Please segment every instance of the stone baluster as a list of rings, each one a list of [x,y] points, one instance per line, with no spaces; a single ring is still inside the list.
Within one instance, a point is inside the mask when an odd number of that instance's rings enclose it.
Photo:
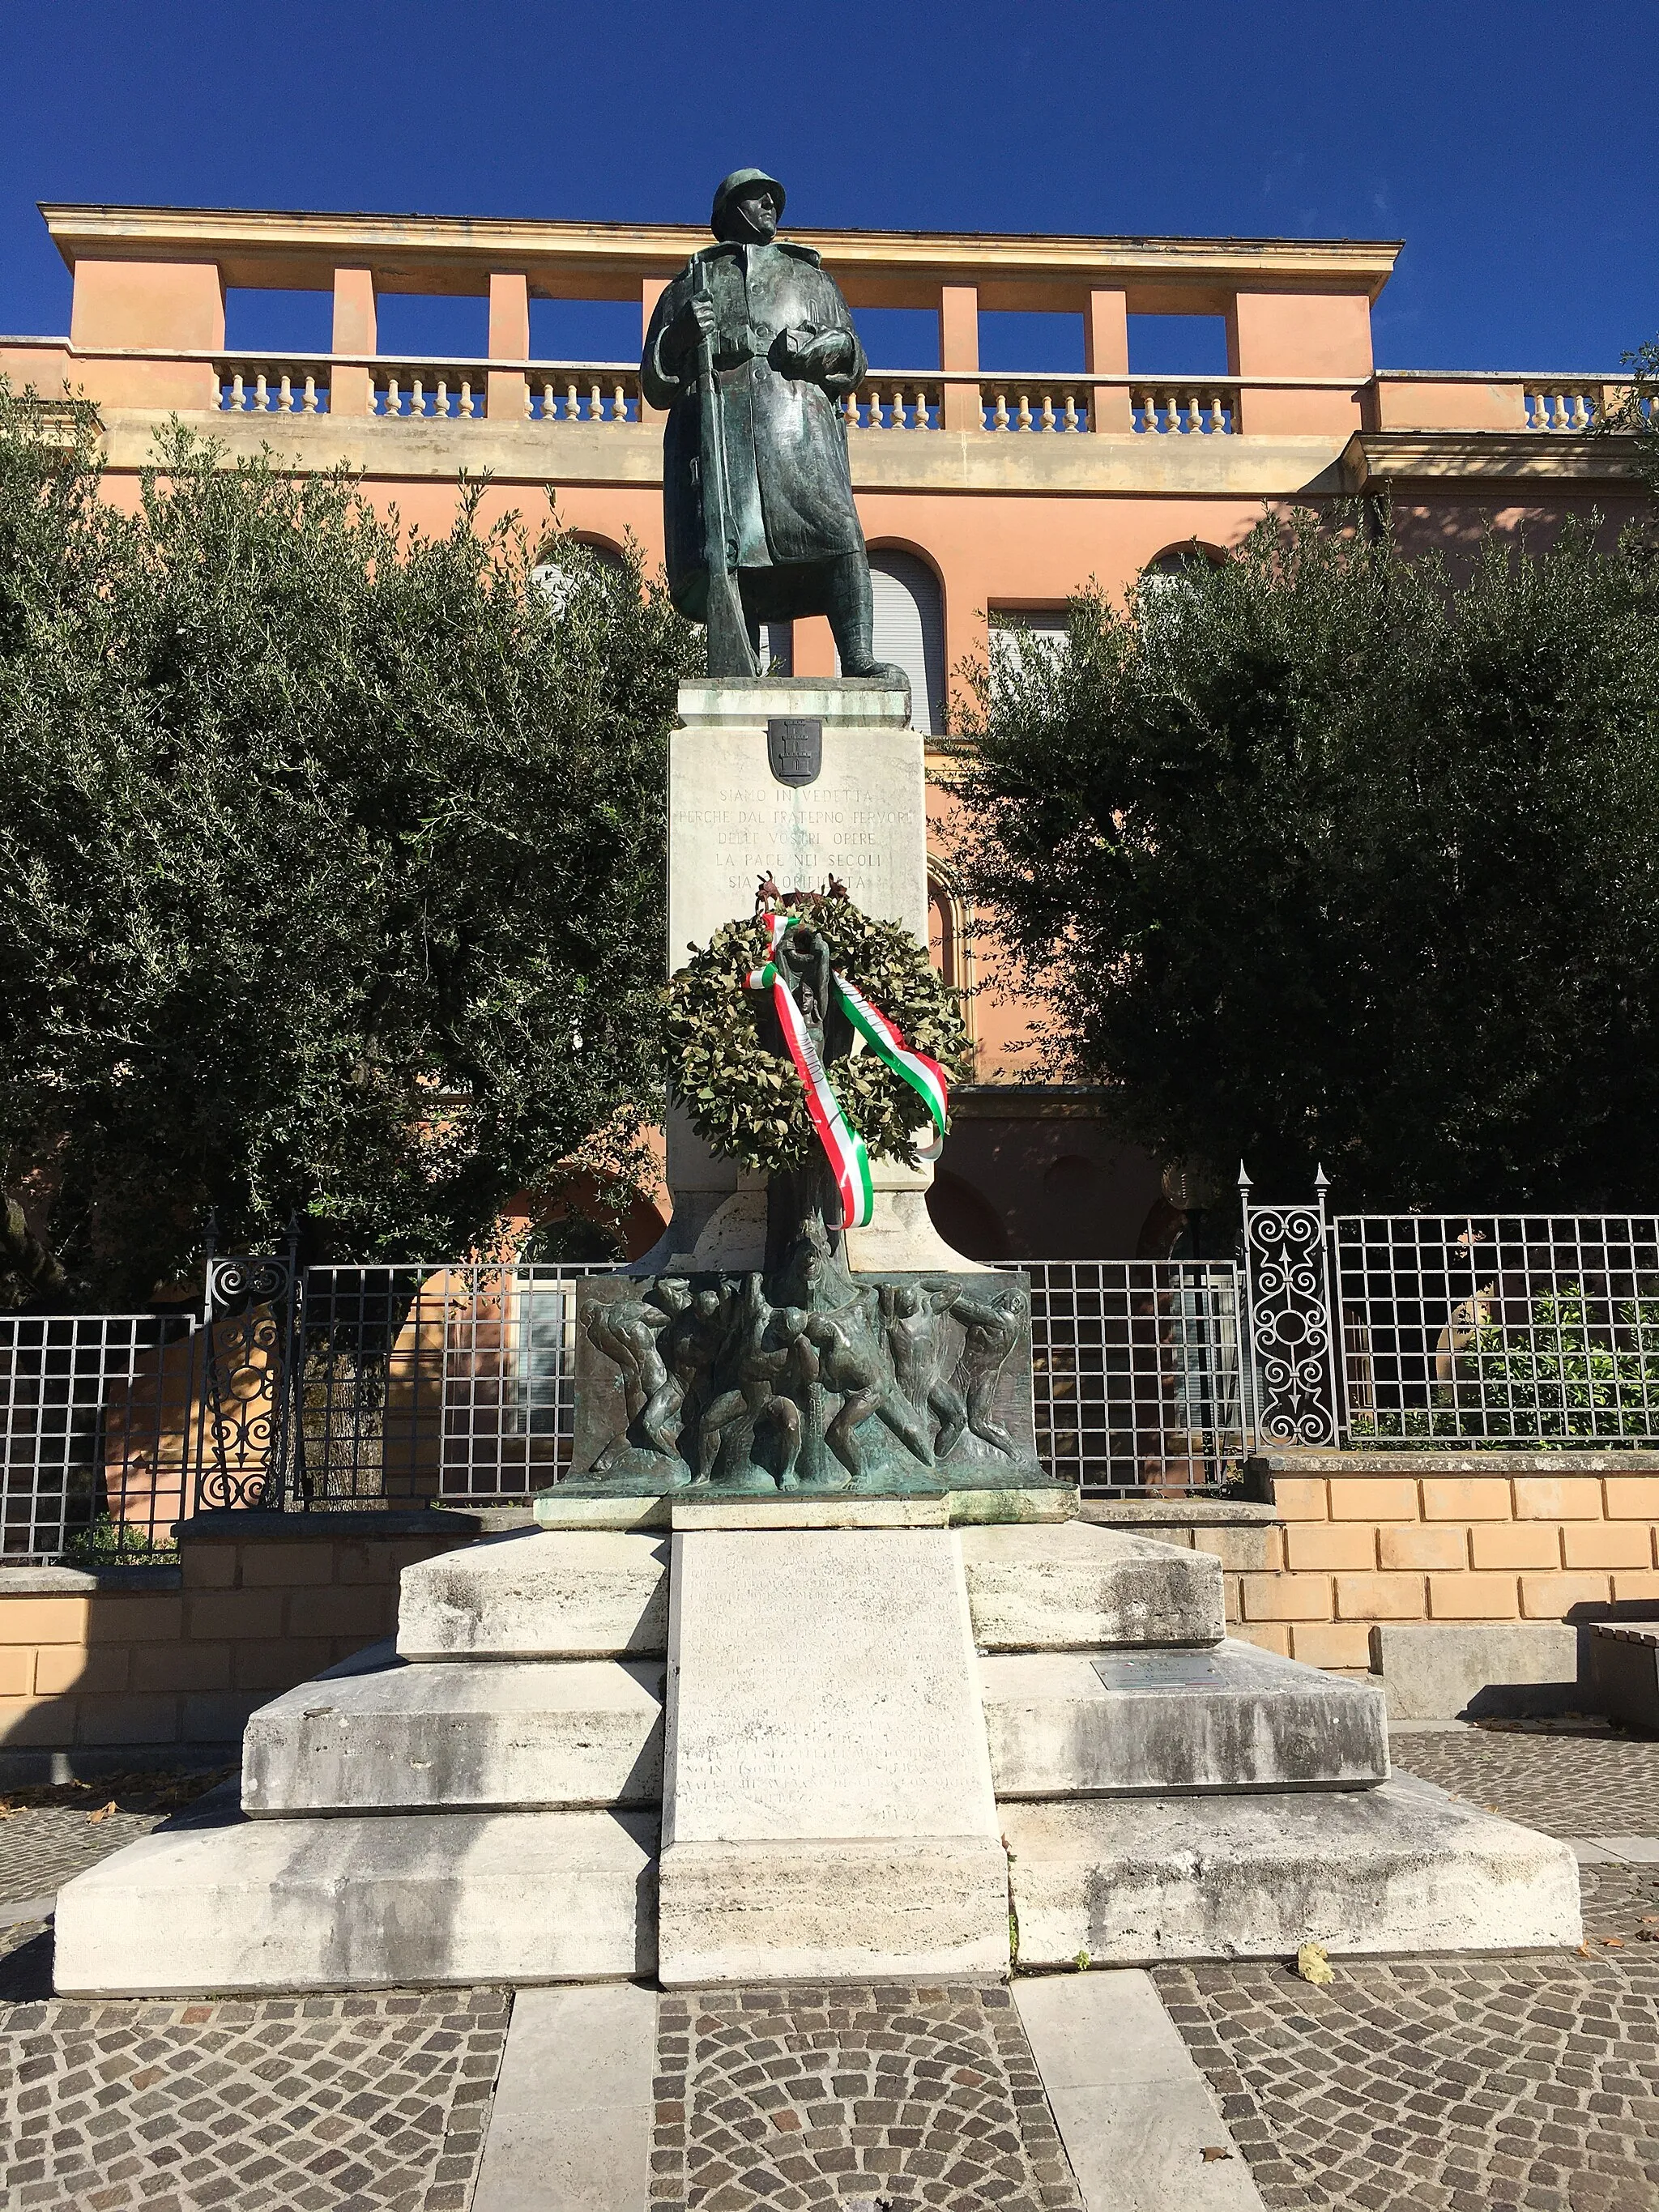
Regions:
[[[318,392],[314,373],[308,372],[305,378],[301,412],[309,415],[314,415],[319,412]]]
[[[993,428],[997,430],[1006,430],[1009,427],[1009,416],[1006,392],[1000,388],[995,391]]]
[[[1026,391],[1021,390],[1018,394],[1018,408],[1017,427],[1020,432],[1030,432],[1033,426],[1029,395]]]
[[[613,389],[611,419],[615,423],[624,423],[627,420],[627,396],[623,385],[619,381]]]
[[[246,411],[246,402],[242,375],[238,372],[233,374],[231,387],[231,396],[228,405],[234,411]]]
[[[264,372],[259,372],[256,377],[255,395],[255,404],[257,411],[268,411],[270,405],[267,379]]]
[[[1080,428],[1074,392],[1068,389],[1064,393],[1063,429],[1073,433]]]
[[[1045,386],[1041,396],[1041,409],[1040,428],[1045,432],[1053,432],[1055,427],[1055,420],[1052,391]]]

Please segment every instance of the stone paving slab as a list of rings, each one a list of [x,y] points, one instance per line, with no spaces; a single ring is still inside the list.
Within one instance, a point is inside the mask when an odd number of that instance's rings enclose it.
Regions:
[[[724,1989],[666,1995],[660,1999],[650,2202],[653,2212],[796,2212],[794,2209],[830,2204],[858,2212],[918,2212],[925,2205],[959,2212],[1081,2212],[1081,2203],[1008,1988],[974,1983],[881,1984]]]

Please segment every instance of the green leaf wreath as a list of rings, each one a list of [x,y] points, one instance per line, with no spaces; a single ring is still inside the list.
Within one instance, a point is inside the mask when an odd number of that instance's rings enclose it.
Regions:
[[[760,1024],[762,995],[746,988],[746,977],[769,957],[766,922],[761,916],[727,924],[674,975],[668,988],[669,1086],[712,1151],[763,1173],[796,1169],[810,1157],[817,1142],[800,1079],[788,1057],[767,1048]],[[932,966],[926,948],[901,926],[871,917],[845,899],[814,896],[789,901],[790,911],[808,916],[829,945],[833,966],[901,1030],[908,1044],[939,1062],[952,1084],[969,1079],[972,1064],[958,993],[946,986]],[[845,1113],[871,1154],[917,1164],[916,1136],[925,1120],[915,1092],[878,1056],[857,1044],[825,1067]]]

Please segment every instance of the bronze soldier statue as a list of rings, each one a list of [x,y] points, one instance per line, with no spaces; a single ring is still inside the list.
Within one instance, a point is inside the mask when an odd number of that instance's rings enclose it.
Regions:
[[[710,223],[718,244],[698,252],[661,295],[647,337],[641,374],[646,400],[670,414],[665,437],[664,488],[667,569],[672,597],[684,613],[708,626],[710,676],[757,674],[760,623],[818,614],[829,617],[845,676],[905,682],[902,670],[873,660],[872,588],[864,538],[854,502],[840,400],[856,387],[868,367],[843,296],[812,249],[775,237],[784,204],[783,186],[760,170],[742,169],[727,177],[716,191]]]

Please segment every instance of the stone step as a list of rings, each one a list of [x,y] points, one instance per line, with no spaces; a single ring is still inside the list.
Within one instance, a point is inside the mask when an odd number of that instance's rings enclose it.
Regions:
[[[664,1665],[660,1661],[586,1660],[426,1663],[399,1662],[387,1645],[379,1668],[307,1682],[253,1714],[244,1737],[242,1807],[252,1816],[380,1811],[601,1807],[655,1802],[661,1796]]]
[[[661,1656],[666,1650],[669,1545],[665,1535],[586,1530],[514,1531],[407,1567],[402,1576],[398,1635],[398,1653],[405,1659],[436,1661]]]
[[[985,1657],[980,1664],[992,1769],[999,1800],[1144,1793],[1252,1791],[1366,1787],[1386,1780],[1389,1769],[1383,1696],[1379,1687],[1340,1680],[1231,1638],[1209,1650],[1045,1653]]]
[[[1396,1778],[1370,1790],[1229,1797],[1133,1797],[1003,1807],[1022,1972],[1060,1968],[1086,1959],[1103,1966],[1243,1957],[1291,1957],[1309,1940],[1340,1956],[1573,1946],[1583,1941],[1577,1864],[1568,1845],[1474,1809],[1411,1778]]]
[[[149,1995],[607,1980],[654,1973],[657,1822],[654,1814],[592,1812],[431,1813],[324,1820],[244,1820],[233,1811],[224,1821],[169,1823],[70,1881],[58,1894],[55,1982],[59,1994]]]
[[[1061,1524],[963,1528],[959,1534],[975,1638],[981,1651],[1097,1650],[1113,1646],[1201,1645],[1218,1644],[1225,1633],[1221,1565],[1212,1556],[1079,1521]]]

